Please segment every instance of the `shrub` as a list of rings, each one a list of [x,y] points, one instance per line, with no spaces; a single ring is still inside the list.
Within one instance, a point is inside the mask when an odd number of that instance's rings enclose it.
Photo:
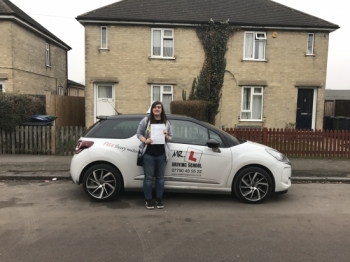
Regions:
[[[188,116],[206,122],[208,122],[208,108],[209,104],[205,101],[195,100],[188,100],[184,101],[178,100],[176,101],[172,101],[170,104],[170,109],[172,114],[175,114]]]
[[[5,94],[0,94],[0,129],[6,131],[13,131],[16,127],[24,122],[29,121],[31,116],[37,114],[46,114],[46,109],[45,102],[40,98],[29,95],[8,93],[3,93]]]

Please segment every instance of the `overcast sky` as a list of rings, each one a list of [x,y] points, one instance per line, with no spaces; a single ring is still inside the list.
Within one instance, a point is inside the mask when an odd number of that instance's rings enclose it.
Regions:
[[[69,79],[81,83],[85,83],[84,48],[84,27],[74,18],[84,13],[112,3],[117,2],[117,0],[22,0],[10,0],[16,5],[72,48],[68,53],[68,75]],[[340,26],[341,28],[330,34],[329,50],[328,57],[328,67],[326,89],[350,89],[350,48],[348,45],[350,42],[350,20],[348,4],[348,0],[276,0],[274,1],[328,21]]]

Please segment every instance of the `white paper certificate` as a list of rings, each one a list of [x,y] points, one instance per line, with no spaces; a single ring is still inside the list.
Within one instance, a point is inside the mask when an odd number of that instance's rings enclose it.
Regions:
[[[165,124],[151,124],[151,134],[152,144],[165,144],[165,137],[164,132],[163,132],[165,128]]]

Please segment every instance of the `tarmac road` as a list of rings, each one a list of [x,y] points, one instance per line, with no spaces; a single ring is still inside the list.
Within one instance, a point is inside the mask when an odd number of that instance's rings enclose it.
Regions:
[[[167,261],[171,262],[186,261],[260,261],[264,262],[277,261],[326,261],[349,262],[350,252],[350,190],[347,184],[296,184],[285,195],[274,195],[263,203],[258,205],[245,204],[228,195],[165,193],[164,197],[165,209],[146,210],[142,192],[129,192],[122,194],[117,201],[106,203],[91,202],[81,187],[69,181],[51,181],[47,182],[27,181],[0,181],[0,261],[13,262],[24,261],[28,262],[65,261],[137,261],[154,262]]]
[[[0,155],[0,180],[11,180],[16,179],[20,180],[33,179],[45,180],[55,178],[62,180],[70,179],[69,176],[70,163],[72,156],[61,156],[49,155],[45,156],[39,155],[14,155],[6,154],[4,155]],[[350,183],[350,159],[317,159],[295,158],[291,158],[292,168],[292,182],[313,181],[320,181],[337,182]]]

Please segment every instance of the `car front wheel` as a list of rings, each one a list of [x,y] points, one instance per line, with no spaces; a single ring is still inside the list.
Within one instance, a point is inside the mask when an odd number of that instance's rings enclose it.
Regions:
[[[268,198],[272,191],[272,181],[269,174],[264,170],[258,167],[249,167],[242,170],[237,174],[233,187],[235,195],[242,201],[248,203],[253,203],[251,204],[259,203],[263,201]]]
[[[89,168],[85,173],[83,179],[83,186],[84,190],[89,196],[95,200],[100,201],[107,201],[115,199],[120,192],[122,187],[122,181],[121,176],[117,169],[111,165],[105,164],[99,164]]]

